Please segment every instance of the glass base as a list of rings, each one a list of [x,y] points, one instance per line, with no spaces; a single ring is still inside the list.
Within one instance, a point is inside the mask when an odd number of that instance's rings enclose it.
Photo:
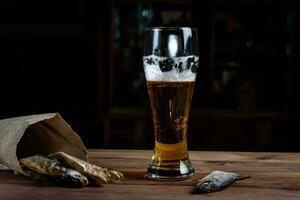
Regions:
[[[180,161],[179,164],[175,165],[174,166],[174,162],[167,164],[169,163],[164,163],[164,165],[162,166],[156,166],[151,163],[149,165],[147,172],[147,174],[150,179],[157,180],[177,180],[186,179],[194,175],[195,174],[194,169],[191,164],[192,163],[188,162],[190,164],[185,164],[184,162]]]

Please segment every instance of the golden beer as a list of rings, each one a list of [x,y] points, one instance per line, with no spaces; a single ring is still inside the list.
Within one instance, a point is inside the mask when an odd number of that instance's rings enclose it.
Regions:
[[[187,147],[187,129],[189,112],[191,103],[194,85],[194,81],[175,82],[155,81],[147,81],[148,92],[153,116],[155,137],[155,147],[151,162],[148,169],[152,176],[155,174],[161,178],[180,178],[192,175],[194,172],[189,159]]]

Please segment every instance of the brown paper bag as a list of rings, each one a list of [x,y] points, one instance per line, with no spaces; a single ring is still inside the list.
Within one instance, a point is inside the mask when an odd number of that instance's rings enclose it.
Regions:
[[[22,158],[37,154],[46,156],[55,152],[62,151],[69,154],[84,160],[87,160],[87,151],[79,136],[72,129],[62,118],[58,113],[47,113],[49,114],[44,114],[18,117],[0,120],[0,169],[4,169],[1,164],[12,170],[25,174],[20,167],[18,160]]]

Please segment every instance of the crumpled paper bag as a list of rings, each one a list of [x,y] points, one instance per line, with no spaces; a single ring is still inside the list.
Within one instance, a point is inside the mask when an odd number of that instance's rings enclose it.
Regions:
[[[1,164],[12,170],[19,172],[25,175],[27,174],[21,169],[18,159],[38,154],[46,156],[56,152],[61,151],[87,161],[87,151],[79,136],[72,129],[62,118],[58,113],[48,113],[46,114],[32,115],[0,120],[0,169],[5,169]]]

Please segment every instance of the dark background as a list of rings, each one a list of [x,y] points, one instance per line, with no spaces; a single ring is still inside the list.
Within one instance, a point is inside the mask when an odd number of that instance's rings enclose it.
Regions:
[[[78,0],[28,1],[6,0],[0,2],[0,118],[48,112],[59,112],[63,117],[80,135],[88,148],[127,148],[152,149],[154,138],[152,122],[142,64],[142,56],[144,28],[150,26],[195,26],[198,30],[200,53],[200,63],[192,107],[188,134],[189,148],[196,150],[281,151],[300,151],[299,122],[298,118],[299,104],[296,95],[298,90],[297,69],[299,65],[299,3],[295,0],[204,0],[200,1],[184,0],[134,0],[90,1]]]

